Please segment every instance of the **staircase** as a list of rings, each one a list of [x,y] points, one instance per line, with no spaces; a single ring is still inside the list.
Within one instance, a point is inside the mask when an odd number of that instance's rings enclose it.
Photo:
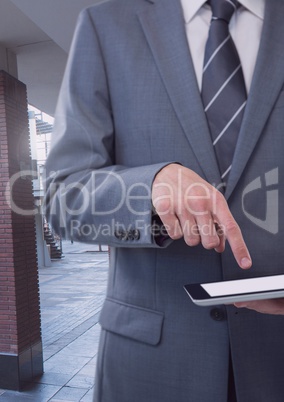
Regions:
[[[50,227],[50,226],[45,220],[43,230],[44,235],[44,239],[46,242],[50,247],[50,256],[51,260],[64,258],[64,256],[62,250],[61,240],[59,236],[54,233]]]

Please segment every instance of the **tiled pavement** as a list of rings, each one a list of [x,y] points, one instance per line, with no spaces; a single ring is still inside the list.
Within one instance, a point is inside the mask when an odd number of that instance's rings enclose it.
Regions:
[[[92,402],[96,357],[100,330],[98,319],[99,314],[104,298],[106,288],[108,261],[107,249],[104,245],[100,253],[97,246],[75,243],[63,242],[63,250],[65,258],[59,261],[53,261],[51,267],[39,269],[42,328],[44,366],[44,373],[42,377],[35,379],[33,383],[28,384],[21,392],[0,390],[0,402],[20,402]]]

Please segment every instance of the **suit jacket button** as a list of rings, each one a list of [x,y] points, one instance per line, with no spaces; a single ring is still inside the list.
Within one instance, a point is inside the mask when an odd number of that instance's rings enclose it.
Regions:
[[[134,239],[134,232],[133,234],[134,231],[133,230],[129,230],[128,233],[128,240],[129,240],[133,241]]]
[[[127,231],[121,231],[122,236],[121,239],[122,241],[126,241],[129,240],[129,232]]]
[[[226,314],[224,310],[220,308],[214,308],[210,311],[210,315],[213,320],[218,321],[222,321],[226,319]]]
[[[115,237],[119,240],[125,240],[126,232],[121,230],[116,230],[114,233]]]
[[[140,238],[140,231],[138,229],[134,229],[133,232],[133,236],[134,240],[139,240]]]
[[[121,232],[117,230],[114,232],[114,235],[119,241],[121,237]]]

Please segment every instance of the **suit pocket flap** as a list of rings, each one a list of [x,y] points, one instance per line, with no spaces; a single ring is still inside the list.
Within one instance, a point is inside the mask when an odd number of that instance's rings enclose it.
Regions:
[[[153,345],[157,345],[160,342],[163,321],[164,317],[163,313],[153,310],[147,309],[124,303],[108,298],[107,297],[101,312],[99,321],[103,329],[113,332],[120,335]]]

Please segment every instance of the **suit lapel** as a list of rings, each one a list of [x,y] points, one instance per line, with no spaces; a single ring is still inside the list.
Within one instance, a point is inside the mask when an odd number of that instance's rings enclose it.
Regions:
[[[148,2],[146,7],[139,14],[139,19],[153,55],[155,61],[171,101],[176,114],[208,182],[218,184],[220,183],[220,175],[202,103],[188,46],[184,24],[184,19],[182,9],[179,1],[175,0],[153,0]]]
[[[283,16],[284,14],[284,0],[267,0],[266,3],[265,17],[259,51],[252,83],[240,134],[234,157],[233,164],[225,194],[226,198],[229,198],[237,183],[254,149],[272,110],[275,102],[283,86],[284,74],[284,59],[283,54],[284,32]]]

